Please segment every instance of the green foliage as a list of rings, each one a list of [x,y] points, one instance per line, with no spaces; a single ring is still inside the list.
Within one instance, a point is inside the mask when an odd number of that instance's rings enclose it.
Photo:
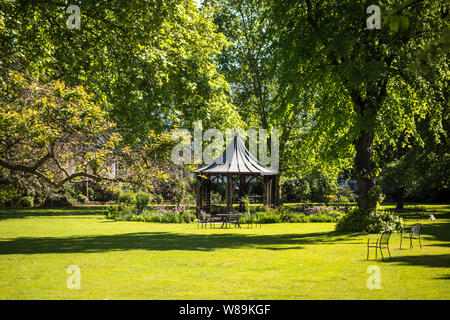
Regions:
[[[381,30],[367,30],[365,25],[367,1],[344,0],[340,1],[304,1],[269,1],[272,8],[273,38],[277,39],[276,46],[280,87],[277,93],[286,104],[302,104],[301,124],[305,130],[291,143],[295,145],[291,157],[298,162],[310,157],[312,162],[330,163],[337,168],[355,163],[355,174],[360,184],[358,202],[359,207],[375,208],[376,204],[367,194],[376,178],[375,162],[380,154],[372,152],[374,145],[410,145],[412,141],[421,139],[417,129],[417,120],[429,117],[434,125],[430,126],[434,132],[442,131],[441,123],[448,103],[445,98],[448,63],[448,54],[438,54],[426,77],[410,72],[408,66],[419,49],[435,41],[448,27],[448,19],[442,15],[443,4],[433,0],[414,1],[401,8],[396,8],[396,1],[382,4],[383,12],[392,14]],[[400,142],[400,135],[408,138]]]
[[[38,179],[42,184],[57,189],[62,188],[65,183],[83,176],[93,179],[99,179],[117,142],[120,138],[113,132],[114,124],[106,119],[106,112],[99,107],[94,101],[93,95],[88,93],[84,87],[67,87],[65,83],[58,80],[42,84],[37,80],[18,72],[8,71],[5,83],[8,96],[0,96],[0,166],[12,171],[25,175],[31,180]]]
[[[77,195],[78,197],[79,192],[75,191],[76,190],[68,186],[65,191],[66,197],[70,202],[76,201]]]
[[[105,212],[106,219],[112,219],[118,221],[137,221],[146,222],[169,223],[192,223],[196,220],[196,216],[191,212],[183,207],[175,207],[169,210],[161,207],[157,209],[147,210],[140,214],[135,206],[123,203],[118,206],[109,206]]]
[[[298,202],[307,201],[311,200],[311,190],[310,185],[307,179],[302,179],[301,181],[287,180],[282,183],[281,188],[282,200],[285,202]]]
[[[135,203],[137,211],[139,214],[143,212],[148,205],[151,200],[151,195],[148,193],[140,192],[135,194],[135,199],[136,203]]]
[[[397,200],[397,205],[400,209],[404,199],[411,202],[441,202],[445,201],[449,198],[450,180],[448,173],[450,169],[450,158],[448,150],[450,143],[450,135],[448,135],[450,124],[450,118],[447,117],[442,120],[442,132],[435,134],[430,126],[433,126],[429,118],[418,122],[418,128],[424,141],[423,145],[417,141],[413,142],[411,147],[385,148],[383,157],[379,160],[381,172],[378,181],[383,188],[383,192],[392,200]]]
[[[311,190],[311,201],[316,202],[329,202],[329,196],[334,196],[337,192],[337,184],[333,178],[320,171],[315,171],[309,179],[311,180],[310,184]]]
[[[304,214],[296,214],[293,213],[285,215],[282,218],[284,222],[297,223],[305,223],[310,222],[310,217]]]
[[[212,11],[205,6],[201,11],[191,0],[148,1],[134,1],[117,4],[107,1],[83,3],[81,11],[81,30],[71,30],[67,28],[66,6],[58,1],[50,0],[44,5],[33,5],[16,1],[2,1],[0,17],[0,128],[0,167],[19,171],[57,188],[62,188],[65,183],[78,181],[83,177],[114,188],[118,183],[138,185],[152,191],[157,184],[166,182],[168,172],[178,175],[177,167],[170,163],[170,134],[174,129],[182,127],[189,129],[194,121],[201,119],[205,126],[222,129],[240,126],[241,121],[234,105],[230,103],[228,83],[217,70],[215,58],[228,43],[224,35],[217,32],[212,20]],[[190,201],[188,195],[177,196],[176,202]],[[97,201],[102,196],[94,190],[90,195]]]
[[[261,212],[257,213],[257,218],[258,222],[263,224],[272,223],[278,223],[282,222],[281,217],[280,215],[273,211],[264,211],[266,212]]]
[[[22,206],[27,207],[33,207],[34,205],[34,198],[30,196],[25,196],[21,198],[21,202],[20,200]]]
[[[89,197],[91,201],[107,202],[114,201],[118,201],[118,198],[121,192],[113,190],[109,189],[103,189],[93,188],[95,189],[90,188],[89,191]]]
[[[276,75],[270,71],[273,60],[272,50],[270,45],[272,40],[269,35],[269,21],[267,15],[268,8],[260,1],[248,0],[244,1],[230,0],[216,0],[212,2],[214,9],[214,21],[218,27],[218,31],[223,33],[232,43],[223,50],[222,54],[218,56],[219,65],[228,82],[237,89],[232,92],[233,103],[238,107],[239,112],[249,127],[262,127],[269,130],[269,125],[275,125],[275,121],[284,119],[276,119],[276,113],[280,107],[271,97],[270,92],[276,89]],[[291,120],[291,117],[287,117],[283,120]]]
[[[153,194],[152,196],[153,202],[157,204],[161,204],[164,200],[163,196],[160,194]]]
[[[350,187],[346,186],[339,186],[337,190],[337,194],[336,194],[338,199],[337,202],[339,203],[343,203],[354,202],[356,199],[356,195],[355,193]]]
[[[105,211],[105,215],[107,219],[114,219],[120,215],[120,211],[119,206],[108,206],[106,210]]]
[[[88,196],[87,198],[85,195],[84,195],[80,193],[80,194],[77,195],[77,200],[82,203],[86,203],[89,202]]]
[[[312,207],[306,206],[304,207],[295,209],[291,209],[291,211],[285,211],[282,215],[282,220],[286,222],[335,222],[339,220],[344,214],[343,212],[333,207],[320,206]],[[300,212],[296,211],[300,209]]]
[[[378,207],[379,207],[385,198],[385,196],[380,185],[375,185],[375,186],[371,188],[371,189],[368,193],[368,198],[373,200],[376,202],[377,206]]]
[[[170,184],[172,185],[172,189],[170,192],[172,201],[179,207],[182,203],[187,204],[192,203],[194,200],[193,190],[189,184],[189,182],[179,177],[173,177]]]
[[[322,214],[318,213],[320,214],[314,214],[310,216],[308,216],[309,222],[336,222],[337,220],[338,219],[334,217],[326,214]]]
[[[72,207],[72,203],[68,200],[64,192],[58,192],[60,193],[55,193],[45,198],[45,201],[41,202],[43,207],[59,207],[57,208],[66,207]],[[75,200],[78,201],[80,200]]]
[[[398,232],[403,230],[403,219],[394,214],[387,212],[372,210],[368,210],[354,209],[340,219],[336,225],[336,231],[341,232],[356,232],[379,233],[386,231]]]
[[[136,197],[134,193],[132,192],[124,192],[120,194],[118,198],[118,202],[121,204],[134,205],[136,204]]]
[[[343,192],[348,196],[352,195],[351,189],[350,191],[339,188],[335,181],[335,179],[325,173],[320,171],[316,167],[311,173],[301,180],[287,180],[282,185],[282,199],[287,202],[303,202],[308,201],[315,202],[336,203],[344,201]],[[353,195],[353,201],[354,199],[354,193]]]
[[[318,207],[302,206],[295,208],[284,206],[280,206],[274,209],[270,208],[265,208],[264,211],[254,212],[245,215],[241,220],[242,223],[249,223],[252,221],[257,221],[262,224],[273,223],[284,223],[282,222],[295,223],[320,222],[336,222],[345,214],[333,207],[320,206]]]
[[[228,43],[224,35],[217,32],[211,18],[211,10],[199,10],[192,0],[144,1],[121,2],[120,6],[110,1],[88,2],[81,4],[81,30],[69,30],[66,25],[67,15],[64,6],[59,1],[51,0],[43,6],[10,1],[2,1],[2,16],[4,27],[0,29],[0,45],[5,62],[0,65],[20,67],[45,78],[58,78],[67,83],[88,87],[107,110],[114,121],[118,123],[127,141],[139,142],[136,138],[145,139],[149,126],[159,132],[175,126],[189,126],[193,121],[201,118],[206,126],[233,127],[239,121],[239,117],[227,96],[229,88],[223,76],[217,72],[215,58]]]
[[[250,200],[248,196],[241,198],[242,203],[244,206],[244,212],[249,213],[250,213]]]
[[[19,191],[12,188],[0,188],[0,207],[8,207],[16,205],[19,202],[20,198],[20,193]]]
[[[214,204],[220,204],[222,201],[222,196],[217,192],[211,191],[211,203]]]

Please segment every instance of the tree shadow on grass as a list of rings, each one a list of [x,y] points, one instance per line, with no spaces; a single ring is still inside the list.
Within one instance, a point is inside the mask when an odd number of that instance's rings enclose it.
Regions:
[[[316,244],[331,244],[350,239],[346,237],[336,237],[333,232],[298,234],[265,235],[233,234],[210,234],[206,235],[192,234],[184,234],[165,232],[142,232],[110,235],[66,237],[28,237],[8,239],[0,241],[0,255],[13,254],[72,253],[89,253],[115,251],[140,250],[158,251],[179,250],[202,251],[212,251],[218,249],[225,249],[250,248],[272,250],[302,249],[301,245]]]
[[[30,217],[73,216],[101,215],[104,215],[106,208],[101,206],[78,206],[76,207],[47,208],[38,207],[32,208],[4,208],[0,209],[0,220],[13,219],[18,219]]]
[[[429,240],[433,240],[443,242],[448,242],[446,243],[435,244],[433,245],[440,246],[445,246],[443,247],[449,246],[450,242],[450,223],[446,222],[431,222],[433,223],[424,224],[420,235]]]
[[[396,263],[404,265],[423,266],[433,268],[439,268],[441,267],[446,268],[450,268],[450,254],[439,254],[437,255],[428,255],[406,256],[392,257],[392,260],[385,260],[382,262],[391,263]]]
[[[442,243],[435,243],[431,244],[432,246],[449,247],[450,245],[450,224],[448,221],[440,222],[436,221],[434,222],[430,222],[422,223],[423,225],[420,235],[422,240],[422,245],[424,245],[423,241],[426,240],[427,242],[432,241],[437,241]],[[408,250],[409,246],[409,241],[408,239],[412,224],[406,225],[406,229],[403,234],[404,237],[403,242],[405,246],[402,249]],[[417,239],[413,239],[413,243],[414,247],[419,246],[419,243]]]

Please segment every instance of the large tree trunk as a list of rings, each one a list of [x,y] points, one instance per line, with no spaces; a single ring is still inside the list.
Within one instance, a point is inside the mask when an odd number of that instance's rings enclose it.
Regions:
[[[361,130],[360,136],[355,143],[356,154],[355,161],[355,171],[357,180],[358,192],[358,207],[361,209],[376,209],[376,200],[369,196],[369,192],[374,186],[374,175],[373,152],[373,141],[374,139],[373,134],[365,130]]]
[[[279,168],[278,166],[279,173],[278,175],[274,177],[273,188],[273,202],[275,206],[277,206],[282,205],[281,198],[281,186],[280,182],[281,172],[281,161],[279,161]]]
[[[398,188],[396,193],[397,197],[397,204],[396,209],[404,209],[404,197],[406,189],[405,187],[400,187],[402,188]]]

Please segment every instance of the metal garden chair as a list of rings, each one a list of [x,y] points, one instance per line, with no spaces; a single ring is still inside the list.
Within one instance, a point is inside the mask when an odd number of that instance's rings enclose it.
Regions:
[[[229,211],[226,216],[223,220],[223,226],[227,227],[227,224],[230,228],[232,223],[240,228],[241,228],[240,223],[239,221],[242,215],[237,212],[233,210],[231,211]]]
[[[418,239],[419,241],[420,248],[422,249],[421,243],[420,234],[422,228],[422,224],[418,223],[416,224],[414,224],[411,228],[409,235],[404,236],[402,231],[402,234],[401,232],[400,244],[400,248],[401,250],[402,243],[402,239],[405,238],[409,238],[410,240],[410,249],[413,248],[413,244],[412,240],[414,239]]]
[[[199,213],[197,218],[198,220],[198,228],[200,224],[202,224],[202,228],[207,226],[208,222],[212,222],[210,220],[210,216],[206,214],[206,212],[202,210],[199,210]]]
[[[382,233],[381,237],[377,240],[375,245],[370,245],[370,241],[368,238],[367,247],[367,261],[369,258],[369,248],[375,248],[375,261],[377,258],[377,252],[379,248],[380,250],[383,261],[384,259],[383,253],[382,249],[387,249],[387,250],[389,254],[389,259],[391,259],[391,257],[389,247],[389,240],[392,233],[391,231],[386,231]]]
[[[246,215],[247,224],[249,228],[250,226],[252,229],[254,224],[257,229],[259,223],[259,227],[261,228],[261,223],[260,218],[258,213],[250,212]]]

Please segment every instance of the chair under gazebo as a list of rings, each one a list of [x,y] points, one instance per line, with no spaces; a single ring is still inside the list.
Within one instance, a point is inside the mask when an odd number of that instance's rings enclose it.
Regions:
[[[197,175],[196,194],[196,207],[197,217],[201,210],[209,215],[213,215],[211,201],[211,184],[216,180],[222,178],[226,183],[226,213],[233,212],[233,182],[237,182],[239,199],[241,200],[247,192],[250,182],[254,179],[261,177],[263,184],[263,205],[275,205],[275,182],[279,177],[279,172],[261,164],[247,149],[238,134],[236,133],[232,141],[221,155],[212,162],[198,169],[191,171]]]

